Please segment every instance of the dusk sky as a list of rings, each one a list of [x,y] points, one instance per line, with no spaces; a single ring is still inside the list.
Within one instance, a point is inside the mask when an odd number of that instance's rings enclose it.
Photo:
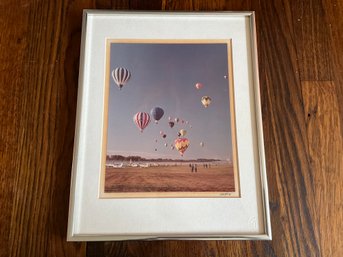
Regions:
[[[108,122],[108,135],[107,154],[137,155],[147,158],[167,158],[180,159],[215,158],[223,160],[232,159],[231,127],[230,122],[228,80],[223,77],[228,74],[227,44],[181,44],[111,43],[110,72],[118,67],[123,67],[131,71],[131,78],[120,91],[111,76],[110,83]],[[149,125],[141,133],[133,121],[133,116],[138,112],[149,112],[154,107],[161,107],[165,113],[161,120],[156,125],[152,117]],[[170,147],[178,137],[178,131],[183,128],[187,131],[186,137],[191,142],[182,158],[176,148],[172,151]],[[201,102],[202,96],[210,96],[212,101],[209,107],[205,108]],[[168,127],[168,116],[181,119],[173,128]],[[204,85],[202,89],[198,90],[194,87],[198,81]],[[164,140],[160,134],[161,130],[168,136]],[[181,124],[181,120],[188,121],[190,124]],[[199,146],[201,142],[205,143],[203,147]]]

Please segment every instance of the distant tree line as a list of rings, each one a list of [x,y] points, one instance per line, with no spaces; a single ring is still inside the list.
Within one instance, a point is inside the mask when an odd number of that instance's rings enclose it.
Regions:
[[[164,158],[150,159],[144,158],[140,156],[132,156],[112,155],[107,155],[106,158],[107,161],[126,161],[139,162],[143,161],[158,162],[208,162],[221,161],[218,159],[206,159],[202,158],[196,159],[187,160],[173,159],[162,159]]]
[[[127,156],[127,157],[120,155],[107,155],[106,159],[108,160],[117,161],[129,161],[131,160],[135,162],[139,161],[143,161],[146,159],[139,156]]]

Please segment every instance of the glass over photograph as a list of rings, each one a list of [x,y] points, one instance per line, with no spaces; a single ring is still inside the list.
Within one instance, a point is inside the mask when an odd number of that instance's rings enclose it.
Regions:
[[[105,115],[103,149],[103,163],[101,171],[100,198],[135,197],[240,197],[238,162],[235,132],[234,89],[232,71],[231,40],[191,40],[148,41],[140,40],[107,40],[106,50]]]

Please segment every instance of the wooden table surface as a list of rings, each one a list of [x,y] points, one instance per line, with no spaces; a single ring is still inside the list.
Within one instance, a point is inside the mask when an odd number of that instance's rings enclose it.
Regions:
[[[23,1],[1,0],[0,5],[0,215],[0,256],[31,256],[35,257],[66,256],[211,256],[290,256],[343,256],[343,43],[343,1],[315,0],[229,0],[145,0],[79,0],[69,1],[29,0]],[[75,121],[82,11],[86,8],[92,9],[171,10],[252,10],[256,11],[263,121],[273,237],[273,241],[186,241],[79,243],[66,243],[66,236],[69,192]]]

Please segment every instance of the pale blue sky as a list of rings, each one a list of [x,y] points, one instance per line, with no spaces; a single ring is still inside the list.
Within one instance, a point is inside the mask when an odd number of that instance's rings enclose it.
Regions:
[[[117,67],[124,67],[130,70],[131,77],[127,84],[120,90],[111,77],[110,82],[107,154],[138,155],[143,157],[183,159],[204,158],[232,159],[232,146],[231,139],[228,80],[224,78],[228,71],[227,44],[173,44],[111,43],[110,67],[111,71]],[[161,120],[156,125],[152,120],[142,134],[133,122],[133,115],[138,112],[149,112],[155,106],[161,107],[165,113]],[[190,141],[190,145],[182,158],[177,150],[171,150],[170,146],[177,137],[177,133],[182,127],[188,131],[186,136]],[[171,129],[168,124],[168,116],[189,121],[189,125],[178,123]],[[212,97],[212,104],[205,109],[201,103],[201,97],[206,95]],[[199,90],[194,87],[198,81],[205,86]],[[168,136],[164,140],[160,135],[161,130]],[[200,147],[200,142],[204,142],[204,147]],[[167,143],[168,147],[163,146]]]

